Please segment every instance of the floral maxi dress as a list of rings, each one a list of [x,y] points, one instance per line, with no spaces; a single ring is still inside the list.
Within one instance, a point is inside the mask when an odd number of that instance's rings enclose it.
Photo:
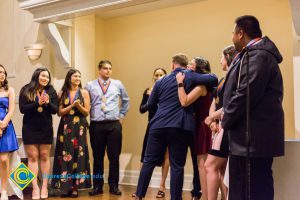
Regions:
[[[51,184],[53,188],[60,188],[61,192],[67,193],[68,192],[75,188],[90,188],[91,186],[90,166],[88,149],[87,140],[87,132],[88,124],[85,116],[75,107],[68,113],[62,116],[60,122],[57,134],[57,138],[54,161],[53,169],[52,182]],[[74,99],[80,99],[81,104],[83,105],[83,97],[79,89]],[[70,101],[68,97],[67,99],[63,99],[63,106],[66,107],[70,105]]]

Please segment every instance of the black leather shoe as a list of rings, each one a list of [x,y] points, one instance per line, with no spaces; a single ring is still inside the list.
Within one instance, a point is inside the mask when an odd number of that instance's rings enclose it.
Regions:
[[[112,194],[116,195],[120,195],[123,193],[119,190],[118,186],[113,186],[112,188],[111,186],[109,192]]]
[[[69,192],[62,192],[60,196],[62,197],[60,198],[66,198],[71,197],[72,191],[67,191]]]
[[[89,193],[90,196],[94,196],[99,194],[103,194],[103,189],[101,188],[95,188],[90,192]]]
[[[192,196],[192,200],[197,200],[201,199],[202,193],[201,191],[197,192],[196,193],[193,189],[191,192]]]

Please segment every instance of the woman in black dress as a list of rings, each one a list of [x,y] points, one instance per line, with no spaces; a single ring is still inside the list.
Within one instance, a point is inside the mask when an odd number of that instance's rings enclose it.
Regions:
[[[162,177],[159,190],[156,196],[156,198],[164,198],[165,196],[165,189],[166,191],[165,183],[168,173],[169,168],[169,164],[168,151],[166,151],[165,155],[162,155],[161,163],[158,163],[157,166],[162,166]],[[153,87],[149,87],[151,88],[148,88],[144,91],[142,101],[140,107],[140,113],[146,113],[148,110],[148,123],[154,115],[155,113],[149,111],[148,109],[147,102],[151,93]],[[154,83],[161,78],[167,74],[166,70],[162,68],[158,68],[154,70],[153,75],[153,79]],[[141,163],[143,163],[143,161],[145,154],[149,132],[149,123],[147,126],[146,132],[144,137],[143,146],[141,157]],[[135,196],[135,194],[132,195]]]
[[[28,167],[34,174],[38,174],[39,169],[37,164],[40,158],[41,170],[43,177],[41,191],[37,183],[37,178],[32,181],[33,186],[32,199],[48,198],[48,193],[47,186],[50,167],[50,162],[49,158],[50,150],[53,138],[52,115],[56,114],[58,110],[58,100],[56,91],[50,83],[51,82],[50,71],[46,68],[42,67],[36,69],[33,74],[30,83],[25,85],[20,91],[19,100],[19,105],[21,113],[24,114],[23,119],[22,136],[28,158]]]
[[[205,123],[210,127],[213,133],[214,141],[220,140],[221,142],[213,142],[213,145],[208,154],[207,159],[205,163],[205,167],[207,174],[207,184],[209,200],[216,200],[218,195],[219,188],[221,187],[222,199],[226,199],[227,193],[227,189],[224,184],[223,180],[225,172],[227,160],[229,153],[228,136],[226,132],[223,132],[223,136],[222,134],[220,126],[221,115],[223,110],[223,100],[224,84],[226,76],[220,80],[218,86],[213,94],[213,100],[211,104],[210,109],[209,116],[205,119]],[[221,59],[220,63],[223,71],[227,72],[228,69],[236,54],[235,46],[228,46],[223,50]]]
[[[88,123],[86,119],[89,113],[90,107],[90,99],[89,94],[86,90],[82,89],[81,82],[81,72],[75,69],[70,69],[66,76],[64,85],[58,95],[59,101],[59,115],[61,118],[58,130],[57,137],[53,170],[53,174],[60,175],[62,176],[57,179],[52,179],[52,187],[60,188],[61,192],[61,197],[78,197],[78,188],[88,188],[91,186],[90,171],[89,155],[87,141],[87,133]]]

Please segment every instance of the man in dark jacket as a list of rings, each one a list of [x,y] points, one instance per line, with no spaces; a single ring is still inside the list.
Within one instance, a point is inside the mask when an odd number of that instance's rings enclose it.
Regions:
[[[272,170],[273,157],[284,155],[284,115],[282,106],[283,92],[283,85],[282,76],[278,64],[282,62],[282,57],[274,43],[267,37],[262,37],[262,33],[257,19],[253,16],[242,16],[236,19],[232,40],[236,49],[240,52],[233,61],[226,78],[224,96],[223,95],[224,113],[222,121],[223,128],[228,131],[229,135],[230,154],[229,165],[230,184],[229,185],[229,200],[246,200],[246,188],[249,188],[246,182],[247,178],[246,160],[249,158],[250,168],[250,192],[251,200],[273,200],[274,196],[274,192]],[[249,132],[247,132],[247,122],[246,118],[247,108],[247,102],[249,103]],[[249,69],[248,74],[249,82],[249,97],[247,101],[247,68]]]
[[[150,122],[149,135],[143,165],[140,174],[136,194],[136,199],[141,199],[145,196],[152,174],[154,168],[160,160],[166,149],[168,146],[171,171],[171,200],[182,200],[182,193],[184,169],[188,145],[189,134],[192,134],[195,127],[194,121],[194,111],[192,106],[186,107],[181,106],[178,96],[178,87],[184,87],[188,94],[196,85],[205,85],[209,87],[213,87],[217,85],[217,78],[211,74],[199,74],[186,69],[188,62],[187,56],[180,54],[173,56],[172,63],[173,71],[168,75],[157,81],[149,98],[148,103],[149,110],[158,108],[157,109],[156,113]],[[177,86],[176,73],[185,73],[185,78],[184,83],[179,83]]]

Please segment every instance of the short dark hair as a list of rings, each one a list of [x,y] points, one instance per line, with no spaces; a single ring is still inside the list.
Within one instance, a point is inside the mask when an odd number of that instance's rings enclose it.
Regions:
[[[249,15],[239,16],[235,21],[236,25],[236,29],[238,30],[242,30],[248,35],[250,39],[253,39],[258,37],[262,37],[262,31],[261,31],[259,22],[257,18],[253,16]]]
[[[186,55],[180,53],[175,55],[172,57],[172,62],[175,63],[179,64],[180,66],[185,67],[188,65],[188,59]]]
[[[111,62],[108,60],[101,60],[98,65],[98,69],[100,70],[103,66],[104,64],[108,64],[112,66]]]
[[[203,57],[196,57],[194,58],[196,66],[196,70],[195,70],[197,73],[206,74],[211,72],[211,69],[209,61]]]

